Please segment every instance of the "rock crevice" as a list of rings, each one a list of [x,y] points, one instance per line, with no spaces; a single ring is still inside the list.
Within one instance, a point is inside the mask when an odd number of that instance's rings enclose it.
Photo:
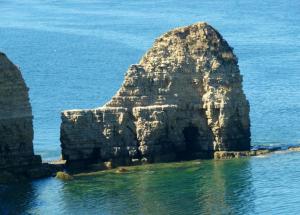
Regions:
[[[132,163],[134,159],[145,160],[149,162],[166,161],[204,157],[212,157],[213,151],[237,151],[250,150],[250,133],[249,104],[242,89],[242,77],[239,70],[237,58],[228,44],[216,30],[206,23],[198,23],[189,26],[178,28],[164,34],[155,41],[152,48],[144,55],[138,64],[130,66],[120,89],[110,101],[102,107],[89,110],[71,110],[62,112],[61,136],[62,156],[69,163],[86,161],[90,162],[114,160],[123,165]]]

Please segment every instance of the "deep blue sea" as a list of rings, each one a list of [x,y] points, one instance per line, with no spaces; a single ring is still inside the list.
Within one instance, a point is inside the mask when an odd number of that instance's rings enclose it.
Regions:
[[[244,77],[244,90],[251,105],[251,128],[253,145],[295,145],[300,143],[300,0],[294,0],[225,0],[191,0],[187,1],[177,0],[125,0],[0,0],[0,51],[5,52],[10,59],[21,68],[25,80],[30,89],[30,97],[33,110],[35,135],[34,144],[35,152],[42,155],[44,160],[58,159],[60,155],[59,128],[61,110],[99,107],[108,101],[120,87],[129,64],[136,64],[152,43],[156,37],[173,28],[201,21],[206,21],[217,29],[234,49],[239,59],[240,70]],[[232,161],[213,161],[189,162],[178,165],[153,165],[122,175],[107,173],[91,176],[80,177],[70,182],[61,182],[55,179],[46,179],[26,184],[0,188],[0,214],[180,214],[300,214],[300,153],[277,153],[270,156]]]

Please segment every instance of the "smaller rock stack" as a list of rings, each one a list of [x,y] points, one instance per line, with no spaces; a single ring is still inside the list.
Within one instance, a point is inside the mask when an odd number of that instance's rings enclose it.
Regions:
[[[32,119],[33,119],[31,106],[29,101],[28,90],[29,90],[22,77],[20,70],[7,58],[5,54],[0,53],[0,182],[15,180],[22,178],[37,178],[49,175],[49,172],[42,163],[41,157],[38,155],[34,155],[33,146],[33,128]]]

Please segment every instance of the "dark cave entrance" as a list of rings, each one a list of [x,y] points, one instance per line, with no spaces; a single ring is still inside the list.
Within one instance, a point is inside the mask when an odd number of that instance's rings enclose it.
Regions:
[[[181,160],[191,160],[196,158],[197,154],[201,149],[200,143],[199,142],[200,136],[199,132],[198,127],[197,127],[193,125],[188,125],[190,126],[185,127],[182,132],[184,137],[185,147],[185,149],[178,154],[178,158]]]
[[[195,152],[199,150],[199,137],[200,135],[197,127],[192,125],[189,126],[184,128],[183,133],[185,141],[186,147],[186,151],[187,153],[191,153]]]

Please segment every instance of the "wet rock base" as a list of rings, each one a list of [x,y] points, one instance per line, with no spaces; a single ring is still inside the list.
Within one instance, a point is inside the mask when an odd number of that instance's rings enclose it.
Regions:
[[[29,158],[19,158],[15,160],[11,159],[9,163],[12,165],[7,166],[4,168],[0,168],[0,184],[10,184],[15,183],[32,180],[35,179],[39,179],[48,177],[55,176],[56,173],[64,168],[63,166],[52,164],[46,163],[42,163],[41,156],[37,155],[33,156],[31,156],[29,160]],[[8,163],[8,159],[6,159],[7,164]]]
[[[260,156],[265,155],[278,151],[300,151],[300,146],[296,146],[295,145],[291,146],[255,146],[249,151],[218,151],[214,152],[214,159],[218,160],[229,159],[240,158],[254,156]]]

